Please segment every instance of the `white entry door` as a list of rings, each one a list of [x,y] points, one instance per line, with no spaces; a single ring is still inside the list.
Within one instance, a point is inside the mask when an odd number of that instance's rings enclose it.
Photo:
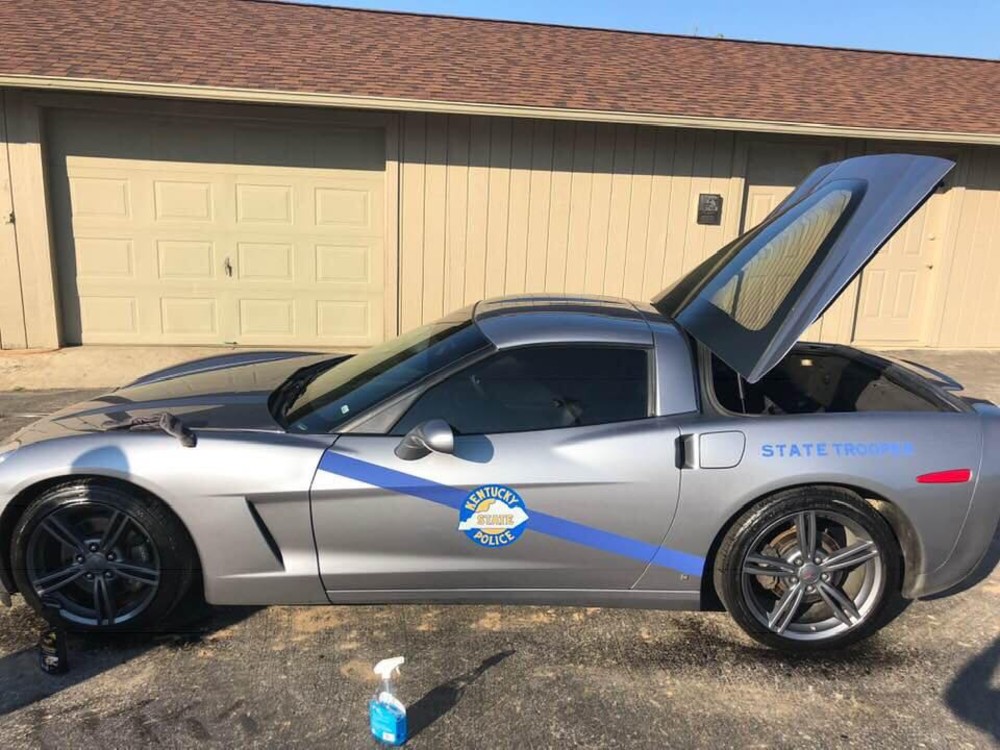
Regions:
[[[944,242],[950,199],[947,189],[935,193],[898,231],[876,255],[863,273],[855,323],[854,341],[865,345],[922,345],[925,340],[925,331],[940,252]]]

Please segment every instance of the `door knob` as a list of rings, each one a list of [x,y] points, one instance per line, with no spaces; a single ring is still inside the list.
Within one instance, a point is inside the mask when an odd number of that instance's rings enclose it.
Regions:
[[[224,270],[227,277],[232,277],[233,273],[233,267],[231,263],[230,258],[227,256],[224,261]]]

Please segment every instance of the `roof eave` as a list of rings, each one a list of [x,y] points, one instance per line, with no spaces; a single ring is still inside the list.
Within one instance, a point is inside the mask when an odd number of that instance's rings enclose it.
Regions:
[[[602,110],[596,110],[485,103],[376,97],[278,90],[235,88],[114,80],[0,74],[0,87],[4,87],[188,99],[358,109],[494,116],[616,123],[672,127],[715,129],[765,133],[991,145],[1000,145],[1000,134],[861,127],[815,123],[790,122]]]

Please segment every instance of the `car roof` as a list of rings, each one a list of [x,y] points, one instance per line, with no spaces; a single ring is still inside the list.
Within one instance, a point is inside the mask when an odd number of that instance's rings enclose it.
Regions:
[[[478,322],[493,317],[529,312],[581,313],[591,315],[603,315],[633,319],[642,318],[635,303],[625,299],[596,295],[547,294],[518,294],[483,300],[476,305],[473,312],[474,319]]]
[[[579,343],[618,344],[648,346],[652,344],[652,336],[647,317],[662,318],[653,308],[624,299],[594,295],[527,294],[508,296],[485,300],[475,305],[472,316],[479,329],[499,348],[545,343]]]

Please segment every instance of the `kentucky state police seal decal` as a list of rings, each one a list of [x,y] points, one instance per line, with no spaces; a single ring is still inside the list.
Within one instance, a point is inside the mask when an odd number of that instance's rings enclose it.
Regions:
[[[506,546],[516,541],[526,529],[529,517],[523,500],[517,492],[510,488],[502,485],[491,484],[481,486],[470,491],[459,510],[459,521],[458,530],[464,532],[469,539],[482,546],[493,548]]]

